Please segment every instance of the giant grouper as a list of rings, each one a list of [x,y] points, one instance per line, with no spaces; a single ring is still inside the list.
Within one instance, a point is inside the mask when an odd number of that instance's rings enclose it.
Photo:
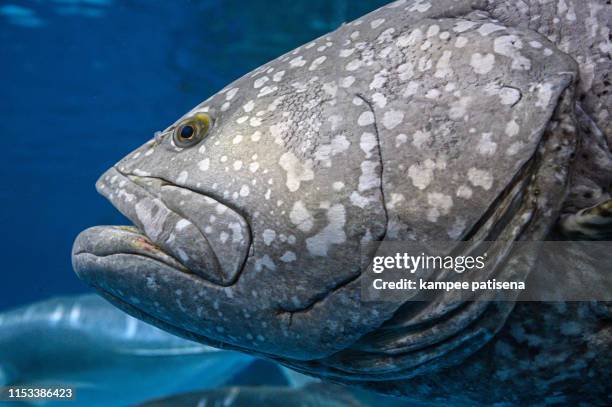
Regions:
[[[212,346],[238,350],[274,360],[301,372],[410,399],[444,404],[556,405],[611,405],[612,311],[608,302],[525,303],[514,299],[444,303],[440,301],[365,301],[362,297],[362,246],[374,242],[492,242],[496,276],[513,271],[507,258],[512,242],[556,239],[597,240],[610,238],[612,170],[610,112],[610,3],[605,1],[401,0],[381,8],[260,67],[210,97],[103,174],[96,186],[135,226],[102,226],[85,230],[75,241],[72,264],[80,277],[123,310],[171,332]],[[536,269],[537,250],[521,259],[523,281],[556,271]],[[561,254],[558,260],[582,270],[581,256]]]

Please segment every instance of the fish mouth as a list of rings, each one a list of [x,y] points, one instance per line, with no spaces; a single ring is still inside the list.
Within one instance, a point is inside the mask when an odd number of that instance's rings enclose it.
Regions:
[[[76,239],[73,248],[73,265],[77,274],[87,281],[91,265],[91,257],[100,258],[121,254],[151,260],[180,272],[191,274],[215,285],[230,286],[236,282],[245,264],[251,243],[249,226],[245,219],[233,209],[209,196],[155,177],[126,174],[114,167],[101,176],[96,185],[98,191],[132,222],[134,226],[96,226],[83,231]]]

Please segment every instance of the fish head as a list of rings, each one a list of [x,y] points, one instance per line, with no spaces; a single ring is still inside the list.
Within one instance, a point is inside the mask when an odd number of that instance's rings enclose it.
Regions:
[[[304,67],[304,59],[293,52],[236,81],[195,108],[108,170],[97,182],[97,189],[135,225],[128,227],[95,227],[81,233],[74,246],[73,264],[78,275],[101,292],[142,312],[180,331],[258,352],[271,352],[297,358],[333,352],[343,345],[328,339],[347,325],[325,316],[324,308],[318,306],[331,293],[339,293],[359,277],[359,243],[382,238],[385,227],[385,213],[380,185],[381,164],[371,106],[350,89],[340,87],[333,79],[337,68],[321,59]],[[358,309],[358,295],[352,290],[336,299],[348,309],[343,318],[356,328],[346,338],[347,343],[380,321],[376,311],[369,316]],[[320,333],[307,338],[293,329],[298,320]],[[303,70],[312,73],[305,80]]]

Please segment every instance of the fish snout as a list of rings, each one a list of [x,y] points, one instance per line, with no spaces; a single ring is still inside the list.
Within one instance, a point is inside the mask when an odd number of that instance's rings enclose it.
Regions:
[[[114,166],[97,181],[97,190],[137,227],[142,236],[146,237],[146,243],[153,245],[183,266],[185,270],[218,285],[230,285],[235,281],[244,264],[250,245],[250,232],[247,221],[238,213],[219,201],[196,191],[175,185],[162,179],[149,176],[145,177],[122,173]]]

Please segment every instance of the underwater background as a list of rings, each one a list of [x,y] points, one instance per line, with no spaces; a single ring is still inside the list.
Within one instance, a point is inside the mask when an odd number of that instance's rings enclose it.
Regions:
[[[235,79],[268,61],[388,2],[384,0],[248,0],[0,0],[0,132],[3,141],[0,169],[3,181],[0,185],[2,270],[0,288],[0,311],[60,294],[72,294],[90,291],[72,272],[70,253],[73,240],[80,231],[93,225],[130,223],[95,191],[94,182],[109,167],[193,107]]]

